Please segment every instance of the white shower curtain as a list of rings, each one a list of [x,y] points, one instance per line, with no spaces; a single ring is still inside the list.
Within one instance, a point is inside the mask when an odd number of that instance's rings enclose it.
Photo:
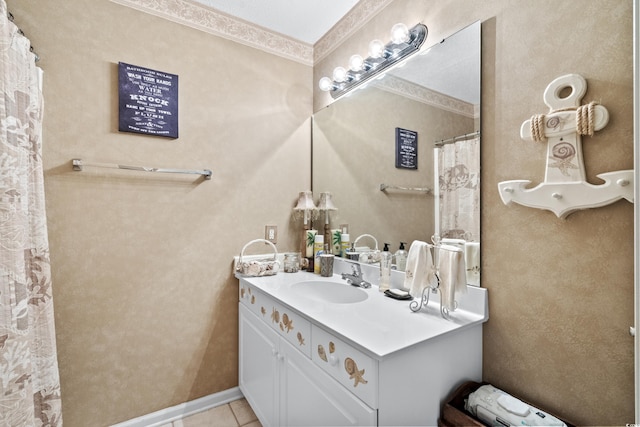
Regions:
[[[0,135],[0,426],[62,426],[60,386],[56,348],[49,254],[44,197],[41,138],[43,105],[41,88],[42,70],[35,66],[35,57],[30,51],[30,43],[7,18],[6,0],[0,0]]]
[[[444,145],[438,149],[438,174],[440,198],[440,237],[461,238],[470,241],[479,241],[480,229],[480,135],[472,138]]]

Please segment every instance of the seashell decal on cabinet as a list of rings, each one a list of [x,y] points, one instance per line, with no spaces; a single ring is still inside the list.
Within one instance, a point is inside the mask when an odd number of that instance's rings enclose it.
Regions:
[[[293,324],[293,319],[290,319],[288,315],[285,313],[283,313],[282,320],[282,325],[284,325],[284,329],[285,329],[287,333],[294,329]]]
[[[350,375],[349,379],[354,379],[354,387],[356,387],[361,383],[366,385],[368,381],[364,379],[365,369],[359,370],[357,365],[355,361],[349,357],[347,357],[344,364],[346,372]]]
[[[328,361],[324,347],[320,344],[319,346],[318,344],[318,354],[321,359],[325,362],[327,362]]]
[[[271,319],[274,324],[278,325],[279,329],[283,332],[287,334],[294,330],[294,323],[293,318],[286,313],[279,314],[281,313],[274,307],[272,310]],[[300,346],[305,346],[305,341],[304,337],[301,332],[297,332],[297,339]],[[262,313],[265,314],[266,310]]]
[[[354,359],[350,357],[346,357],[344,362],[344,366],[345,370],[349,375],[349,379],[354,381],[353,387],[355,388],[360,384],[366,384],[369,382],[364,379],[365,369],[358,369],[358,366]],[[329,361],[324,347],[321,343],[318,346],[318,354],[321,360],[328,363]],[[336,346],[334,342],[330,341],[328,346],[330,355],[336,352]],[[334,361],[332,361],[330,365],[334,365]]]

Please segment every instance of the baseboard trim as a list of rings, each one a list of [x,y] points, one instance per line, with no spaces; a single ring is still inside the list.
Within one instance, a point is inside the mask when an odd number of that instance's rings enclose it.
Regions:
[[[112,427],[157,427],[212,408],[240,399],[244,397],[238,386],[230,389],[216,393],[191,401],[167,408],[133,419],[113,425]]]

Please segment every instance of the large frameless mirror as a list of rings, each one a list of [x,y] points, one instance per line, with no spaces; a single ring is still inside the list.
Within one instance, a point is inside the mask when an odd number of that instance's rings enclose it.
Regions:
[[[331,212],[331,228],[340,229],[340,224],[347,224],[351,240],[365,233],[374,236],[382,250],[383,243],[389,243],[393,253],[402,241],[409,245],[414,240],[430,241],[434,235],[479,242],[479,167],[480,91],[480,22],[476,22],[437,43],[427,39],[420,51],[408,59],[403,66],[388,71],[382,79],[372,81],[337,100],[314,115],[312,134],[312,185],[315,196],[323,192],[331,192],[337,210]],[[417,138],[415,156],[411,156],[412,140]],[[403,165],[402,158],[408,154],[412,157]]]

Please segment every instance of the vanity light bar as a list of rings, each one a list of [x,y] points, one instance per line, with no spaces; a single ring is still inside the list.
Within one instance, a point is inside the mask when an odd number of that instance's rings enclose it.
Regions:
[[[330,92],[331,96],[335,99],[383,72],[418,51],[426,39],[429,29],[423,24],[419,23],[409,30],[404,24],[395,24],[391,31],[391,41],[385,45],[379,40],[373,40],[369,45],[369,55],[365,60],[359,55],[350,56],[348,70],[342,67],[336,67],[333,72],[332,78],[322,77],[318,83],[321,90]]]

